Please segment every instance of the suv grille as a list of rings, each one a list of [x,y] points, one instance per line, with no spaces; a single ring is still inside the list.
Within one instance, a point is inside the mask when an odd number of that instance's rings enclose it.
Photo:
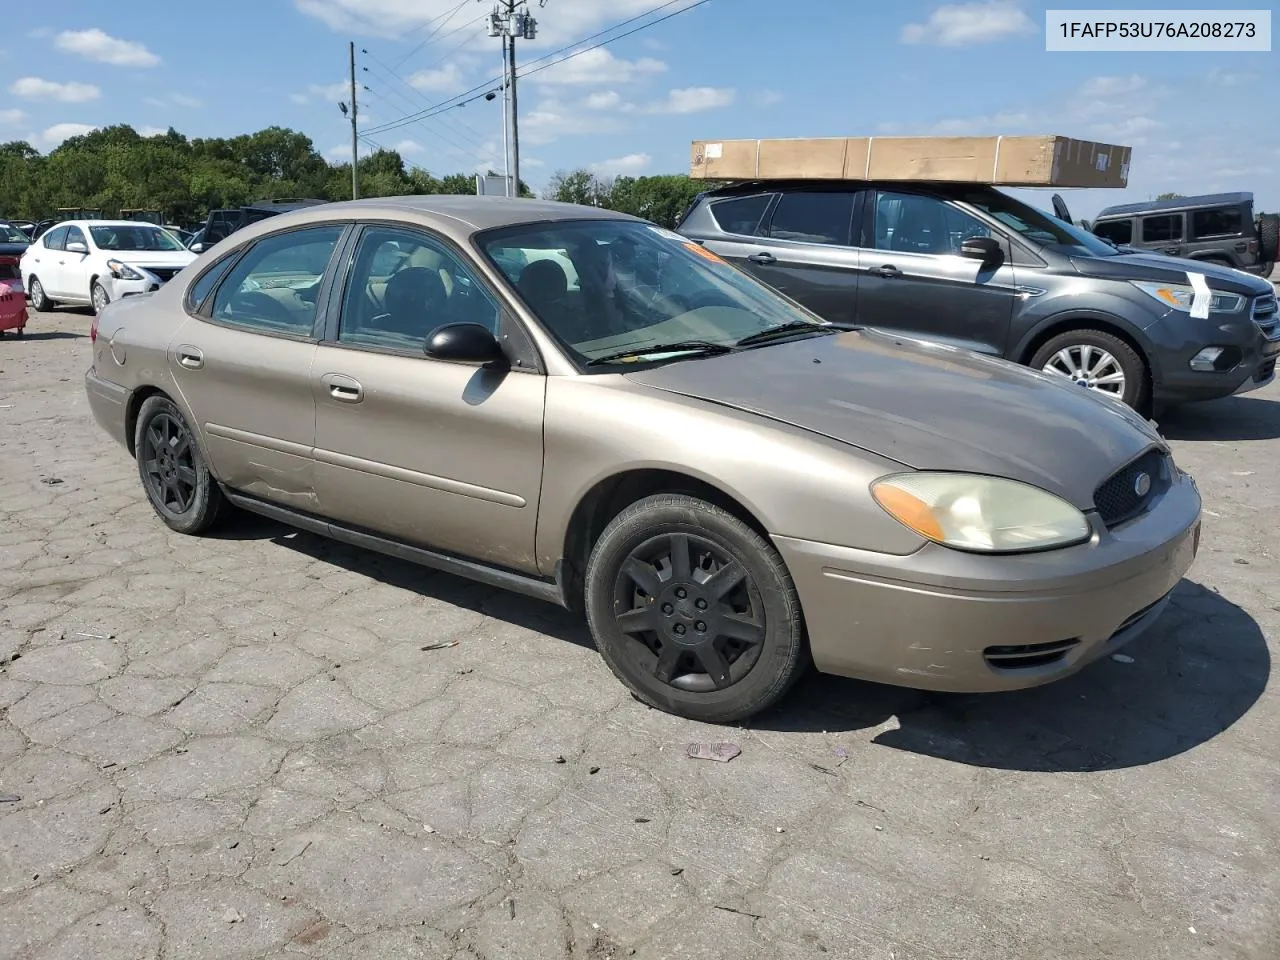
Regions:
[[[1280,318],[1277,313],[1277,302],[1275,294],[1265,294],[1258,297],[1253,301],[1252,312],[1252,320],[1262,331],[1267,339],[1273,339],[1280,335]]]
[[[1168,482],[1167,455],[1161,451],[1152,449],[1115,473],[1098,487],[1094,495],[1095,505],[1104,524],[1109,528],[1125,522],[1135,517],[1145,509],[1152,498],[1162,491]],[[1137,484],[1139,476],[1144,473],[1151,479],[1145,493],[1138,493]]]

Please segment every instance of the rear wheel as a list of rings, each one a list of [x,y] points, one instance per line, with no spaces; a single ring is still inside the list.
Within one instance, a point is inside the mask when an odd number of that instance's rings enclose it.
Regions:
[[[216,521],[223,504],[222,494],[203,459],[191,430],[178,407],[167,397],[156,395],[145,400],[140,409],[135,430],[135,451],[140,477],[153,509],[172,530],[188,534],[199,534],[210,528]]]
[[[1129,344],[1112,334],[1093,329],[1079,329],[1058,334],[1042,345],[1033,356],[1028,365],[1045,373],[1067,378],[1082,388],[1098,391],[1123,402],[1140,411],[1145,411],[1150,399],[1147,364]]]
[[[38,277],[32,276],[29,281],[28,292],[29,297],[32,308],[35,312],[44,312],[52,309],[54,305],[52,301],[47,298],[42,284]]]
[[[623,510],[606,528],[592,550],[585,576],[587,618],[600,653],[615,675],[646,704],[690,719],[720,723],[738,722],[772,705],[796,681],[806,665],[803,623],[798,596],[780,555],[755,530],[725,510],[690,496],[664,494],[648,497]]]

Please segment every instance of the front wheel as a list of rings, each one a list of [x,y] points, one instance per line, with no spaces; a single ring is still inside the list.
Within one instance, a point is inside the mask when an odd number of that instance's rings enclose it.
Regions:
[[[221,491],[210,473],[196,444],[194,435],[178,407],[168,397],[157,395],[145,399],[140,409],[135,430],[135,452],[140,477],[151,505],[164,522],[175,531],[192,535],[202,533],[215,523],[223,504]]]
[[[38,278],[34,276],[30,278],[28,289],[28,294],[32,308],[36,312],[44,312],[52,309],[53,303],[46,296],[42,283]]]
[[[91,293],[91,300],[95,313],[101,313],[110,302],[110,298],[107,292],[100,282],[96,281],[92,284]]]
[[[1056,335],[1041,346],[1032,357],[1029,366],[1042,372],[1066,378],[1082,388],[1096,391],[1121,401],[1140,411],[1145,411],[1150,399],[1147,364],[1129,344],[1112,334],[1097,330],[1079,329]]]
[[[743,720],[775,703],[798,678],[807,662],[802,614],[795,587],[778,552],[752,528],[727,511],[688,495],[662,494],[646,498],[626,508],[607,526],[592,550],[585,575],[586,613],[598,650],[615,675],[644,702],[668,712],[699,721],[725,723]]]

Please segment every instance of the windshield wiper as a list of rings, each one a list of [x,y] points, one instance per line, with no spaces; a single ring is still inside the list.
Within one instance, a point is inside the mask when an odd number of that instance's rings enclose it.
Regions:
[[[819,323],[808,321],[790,321],[749,335],[737,341],[736,346],[750,346],[767,342],[777,338],[801,332],[820,332],[825,333],[843,330],[857,329],[856,325],[831,323]]]
[[[654,344],[617,352],[588,360],[586,366],[594,366],[617,362],[656,354],[675,353],[686,353],[707,356],[723,354],[733,351],[733,347],[725,344],[699,340],[688,340],[675,342]]]

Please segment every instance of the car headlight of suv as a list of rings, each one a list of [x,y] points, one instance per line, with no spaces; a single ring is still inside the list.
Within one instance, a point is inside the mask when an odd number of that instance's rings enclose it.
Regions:
[[[970,474],[942,472],[916,472],[886,476],[873,483],[870,491],[881,508],[925,539],[960,550],[989,553],[1028,552],[1064,547],[1089,540],[1092,531],[1083,512],[1059,497],[1027,484],[1002,478]]]
[[[144,279],[143,275],[126,264],[116,259],[107,260],[107,266],[114,278],[126,280],[140,280]]]
[[[1168,284],[1140,281],[1129,281],[1138,289],[1167,306],[1183,312],[1190,312],[1194,296],[1194,290],[1190,285],[1178,284]],[[1210,310],[1216,312],[1238,312],[1243,306],[1246,299],[1242,295],[1219,291],[1211,291]]]

